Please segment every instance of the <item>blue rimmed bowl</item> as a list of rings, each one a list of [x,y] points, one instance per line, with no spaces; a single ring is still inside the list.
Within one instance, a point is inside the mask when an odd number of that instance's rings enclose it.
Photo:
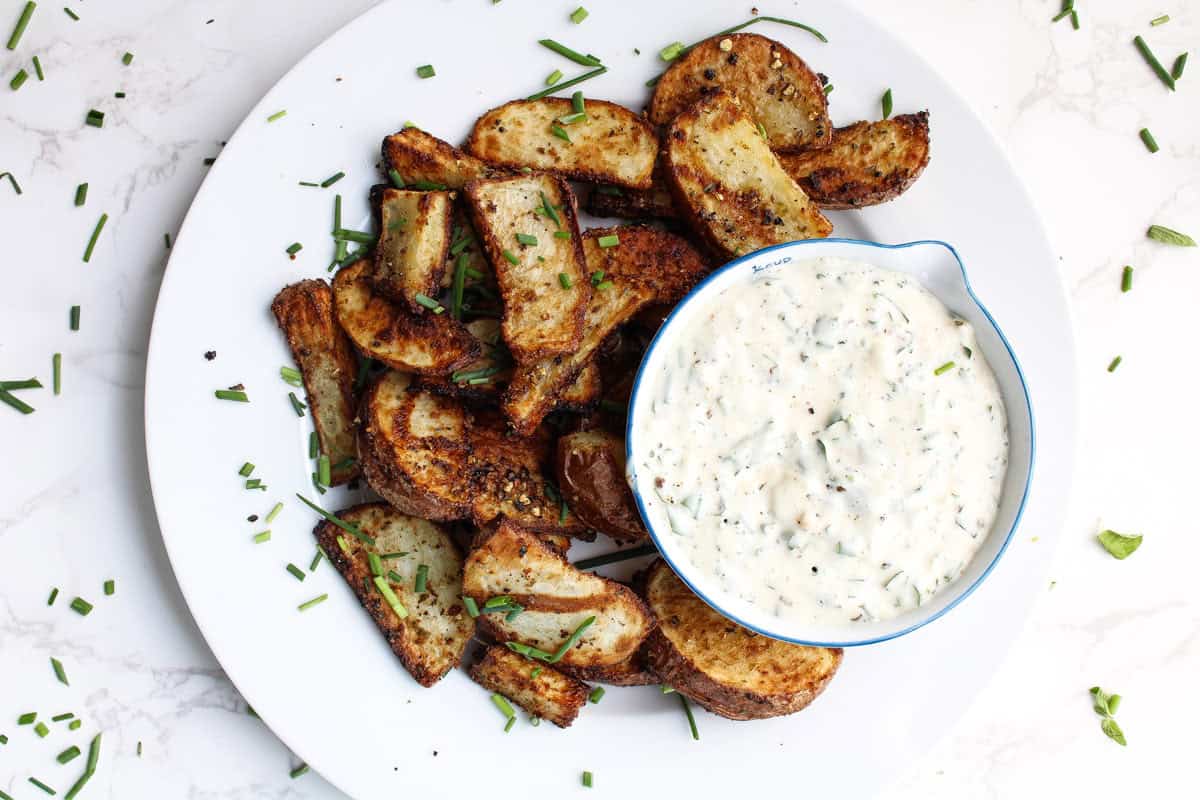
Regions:
[[[790,243],[767,248],[736,260],[714,272],[677,305],[651,342],[637,375],[632,392],[626,432],[627,475],[638,509],[657,548],[676,573],[698,596],[723,615],[760,634],[800,644],[843,647],[871,644],[904,635],[937,619],[970,595],[995,567],[1015,533],[1025,505],[1034,462],[1035,432],[1029,392],[1017,358],[996,321],[972,291],[964,266],[953,247],[941,241],[921,241],[892,245],[852,239],[820,239]],[[993,528],[959,578],[921,606],[891,619],[830,625],[802,624],[782,619],[722,589],[714,578],[694,569],[678,539],[668,531],[656,529],[642,499],[653,492],[652,478],[637,473],[644,445],[639,436],[670,344],[708,304],[695,301],[722,293],[760,273],[806,268],[813,258],[834,257],[870,263],[878,267],[910,274],[954,313],[972,324],[980,351],[993,370],[1006,407],[1010,448],[1009,463]]]

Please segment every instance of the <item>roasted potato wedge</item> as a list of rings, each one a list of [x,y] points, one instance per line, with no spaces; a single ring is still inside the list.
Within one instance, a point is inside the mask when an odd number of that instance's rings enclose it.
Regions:
[[[434,314],[426,311],[414,312],[405,306],[391,302],[375,292],[370,282],[368,261],[359,261],[340,270],[334,278],[333,287],[338,322],[360,352],[395,369],[414,373],[443,374],[460,367],[478,357],[480,350],[479,342],[459,323],[445,314]]]
[[[423,313],[423,308],[416,298],[419,294],[434,299],[439,293],[446,265],[447,254],[450,246],[453,197],[450,192],[423,192],[385,188],[380,199],[379,239],[374,252],[374,267],[372,282],[376,291],[395,302],[408,304],[415,313]]]
[[[649,567],[644,578],[644,596],[659,625],[649,636],[644,651],[647,665],[667,685],[711,711],[725,717],[738,720],[760,719],[798,712],[814,700],[829,684],[842,661],[842,650],[790,644],[756,634],[721,616],[691,591],[661,558]]]
[[[556,470],[559,488],[572,512],[587,525],[621,542],[639,542],[648,537],[625,477],[625,447],[621,438],[601,430],[589,430],[569,434],[558,439],[556,450]]]
[[[600,399],[602,388],[599,368],[593,363],[588,363],[580,370],[575,379],[558,394],[553,407],[553,411],[566,411],[574,413],[588,413]]]
[[[337,485],[345,483],[357,476],[359,471],[354,426],[355,413],[354,382],[357,371],[357,361],[350,343],[335,319],[333,292],[323,280],[306,280],[285,287],[274,298],[272,309],[302,375],[310,411],[322,453],[328,456],[331,464],[331,483]]]
[[[834,131],[832,144],[825,149],[804,151],[778,156],[782,167],[800,186],[811,199],[823,208],[848,209],[876,205],[896,198],[905,191],[920,177],[930,158],[929,113],[923,111],[873,122],[858,122]]]
[[[771,149],[783,152],[827,146],[831,141],[832,126],[828,113],[828,102],[821,79],[792,51],[780,43],[759,35],[743,33],[713,37],[698,44],[674,63],[658,81],[648,112],[650,121],[656,125],[665,126],[700,100],[720,90],[737,96],[751,121],[762,126]]]
[[[561,671],[579,680],[618,686],[639,686],[661,684],[661,680],[646,667],[639,651],[617,664],[587,667],[561,667]]]
[[[446,375],[433,376],[427,375],[416,377],[416,387],[441,394],[471,400],[477,402],[494,401],[511,377],[513,365],[511,357],[501,341],[500,323],[498,319],[481,318],[466,324],[466,330],[480,342],[480,354],[476,359]]]
[[[714,249],[733,257],[785,242],[827,236],[832,230],[831,224],[784,169],[757,130],[753,121],[741,110],[738,98],[725,92],[715,92],[675,118],[667,132],[665,149],[666,173],[677,207],[696,232]]]
[[[653,127],[637,114],[614,103],[589,98],[586,102],[585,118],[572,122],[573,106],[570,98],[549,98],[512,101],[487,112],[477,120],[466,145],[469,152],[486,162],[510,168],[527,168],[549,171],[574,179],[648,189],[658,150],[658,141]]]
[[[395,170],[408,186],[417,189],[462,189],[469,181],[500,176],[506,171],[472,157],[444,141],[415,127],[408,127],[385,138],[382,145],[383,161],[388,168]]]
[[[547,720],[562,728],[570,726],[588,699],[589,687],[580,681],[544,664],[533,662],[502,645],[488,647],[481,661],[470,669],[470,677],[487,690],[502,695],[535,717]]]
[[[472,182],[464,189],[474,222],[497,277],[503,305],[502,336],[518,362],[570,352],[578,345],[591,289],[577,221],[574,197],[564,180],[543,174]],[[556,233],[570,234],[562,239]]]
[[[484,611],[477,620],[482,630],[501,642],[518,642],[553,655],[588,618],[595,618],[560,658],[563,666],[586,667],[618,664],[633,655],[654,624],[641,599],[630,589],[615,581],[575,569],[561,555],[534,534],[504,519],[494,531],[482,533],[468,556],[464,572],[464,592]],[[517,615],[485,612],[486,602],[503,596],[524,609]]]
[[[430,687],[459,663],[475,628],[475,622],[466,612],[461,600],[463,557],[449,535],[434,523],[404,515],[383,503],[369,503],[338,512],[338,517],[374,539],[371,546],[326,520],[317,525],[313,535],[335,568],[340,572],[402,663],[420,685]],[[408,615],[401,618],[384,599],[373,580],[368,553],[380,554],[406,552],[407,556],[383,560],[384,578]],[[414,589],[419,565],[427,567],[425,591],[419,594]]]
[[[629,219],[673,219],[678,216],[669,189],[663,180],[655,180],[650,189],[629,189],[608,185],[592,186],[587,193],[584,206],[588,213],[598,217]]]

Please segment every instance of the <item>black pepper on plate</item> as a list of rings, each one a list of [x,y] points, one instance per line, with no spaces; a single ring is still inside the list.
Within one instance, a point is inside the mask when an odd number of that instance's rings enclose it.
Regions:
[[[204,358],[209,361],[215,360],[217,354],[215,350],[211,350],[204,353]]]

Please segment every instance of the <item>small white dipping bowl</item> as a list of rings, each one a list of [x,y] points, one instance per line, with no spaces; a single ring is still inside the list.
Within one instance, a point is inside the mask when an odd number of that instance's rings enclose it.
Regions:
[[[651,342],[634,382],[626,431],[627,476],[640,513],[657,548],[679,577],[701,598],[721,614],[760,634],[799,644],[838,647],[872,644],[906,634],[940,617],[968,596],[995,566],[1013,536],[1024,509],[1034,461],[1034,426],[1028,389],[1017,359],[998,325],[972,291],[964,268],[954,248],[941,241],[920,241],[895,245],[848,239],[820,239],[790,243],[767,248],[738,259],[714,272],[677,305]],[[947,308],[973,325],[980,349],[994,373],[1006,407],[1009,439],[1009,463],[993,528],[959,578],[916,609],[886,620],[828,625],[802,624],[782,619],[721,589],[715,579],[692,569],[688,559],[675,544],[675,537],[661,535],[646,512],[642,497],[654,492],[650,477],[636,473],[643,453],[639,434],[670,346],[694,315],[708,304],[696,300],[719,294],[761,272],[804,268],[811,259],[837,256],[912,275]],[[686,438],[690,432],[680,429],[679,436]]]

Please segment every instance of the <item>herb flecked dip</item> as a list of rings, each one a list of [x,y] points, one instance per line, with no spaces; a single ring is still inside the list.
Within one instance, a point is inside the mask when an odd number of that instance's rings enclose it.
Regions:
[[[711,576],[724,591],[786,620],[820,625],[889,619],[918,606],[959,578],[993,525],[1008,461],[1006,412],[992,371],[979,353],[971,325],[953,315],[911,276],[844,259],[822,258],[792,264],[692,302],[705,304],[665,346],[662,371],[648,385],[648,412],[640,417],[634,467],[650,491],[641,492],[646,511],[660,536],[673,537],[690,570]]]

